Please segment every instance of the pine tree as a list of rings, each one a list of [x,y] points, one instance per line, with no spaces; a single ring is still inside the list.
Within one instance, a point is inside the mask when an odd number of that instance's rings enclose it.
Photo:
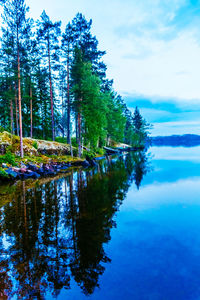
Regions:
[[[80,13],[79,12],[71,22],[72,26],[74,41],[75,45],[81,49],[84,61],[89,62],[92,64],[92,69],[101,79],[102,80],[106,75],[106,66],[101,59],[106,52],[98,50],[98,41],[95,36],[94,37],[91,33],[92,20],[87,21],[85,17]]]
[[[74,99],[73,106],[76,116],[77,124],[77,132],[76,134],[78,142],[78,153],[80,158],[82,154],[82,104],[81,106],[82,100],[82,82],[84,71],[84,63],[81,50],[77,47],[76,46],[74,53],[74,58],[72,66],[71,75],[72,84],[73,88]]]
[[[73,31],[71,23],[68,23],[66,27],[65,32],[62,37],[62,47],[64,59],[64,63],[66,63],[67,79],[67,143],[71,145],[71,106],[70,87],[70,73],[72,58],[74,43],[74,31]]]
[[[13,50],[14,46],[14,38],[12,33],[11,33],[6,29],[2,28],[1,49],[0,48],[1,56],[0,62],[1,72],[1,80],[0,87],[2,102],[2,112],[1,116],[4,117],[1,124],[8,130],[9,130],[13,133],[14,129],[13,110],[13,103],[14,97],[13,93],[14,93],[13,85],[15,77],[16,69],[15,62],[16,56]]]
[[[26,14],[28,10],[28,9],[25,4],[25,0],[10,0],[5,3],[4,8],[3,20],[9,32],[12,32],[14,39],[17,55],[16,60],[17,58],[17,70],[18,92],[18,98],[19,118],[20,140],[20,149],[21,157],[25,156],[24,155],[23,148],[23,143],[22,134],[23,136],[22,127],[22,106],[21,99],[22,101],[21,88],[21,56],[23,44],[24,35],[27,29],[27,25],[29,20],[26,18]]]
[[[53,98],[53,86],[52,79],[53,81],[52,74],[52,69],[55,69],[54,70],[58,68],[57,63],[59,59],[58,50],[59,50],[58,39],[61,33],[60,26],[61,26],[61,22],[57,22],[53,23],[47,15],[45,11],[44,10],[41,16],[41,20],[38,23],[38,38],[41,44],[41,50],[45,57],[47,58],[49,71],[49,86],[50,90],[51,108],[51,112],[52,132],[52,136],[53,142],[55,139],[55,125],[54,110],[55,102]]]
[[[123,141],[124,137],[124,135],[126,120],[125,116],[123,114],[123,107],[122,105],[120,96],[117,96],[114,92],[110,91],[105,93],[108,95],[108,103],[107,122],[107,140],[108,146],[110,142],[110,138],[117,142]]]
[[[84,133],[83,135],[85,139],[85,145],[88,141],[94,149],[99,147],[101,141],[105,140],[106,134],[106,130],[107,121],[106,117],[107,107],[107,99],[106,95],[101,92],[101,82],[98,76],[92,73],[92,67],[90,63],[85,63],[83,68],[82,91],[82,111],[84,127]]]

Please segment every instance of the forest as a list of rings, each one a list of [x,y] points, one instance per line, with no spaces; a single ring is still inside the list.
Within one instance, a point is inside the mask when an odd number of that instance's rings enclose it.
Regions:
[[[111,140],[122,142],[132,145],[143,144],[148,135],[149,125],[141,115],[139,110],[136,106],[134,114],[129,110],[124,100],[113,88],[113,80],[108,78],[106,74],[107,67],[103,60],[106,52],[99,49],[97,38],[91,33],[92,25],[92,20],[88,20],[80,13],[67,23],[66,28],[62,31],[61,21],[53,22],[44,10],[39,20],[34,20],[29,17],[29,9],[24,0],[8,0],[1,3],[2,9],[2,22],[0,48],[0,130],[9,132],[20,137],[20,152],[22,159],[24,155],[23,146],[23,137],[62,142],[77,147],[78,156],[82,157],[83,146],[96,151],[104,146],[109,145]]]

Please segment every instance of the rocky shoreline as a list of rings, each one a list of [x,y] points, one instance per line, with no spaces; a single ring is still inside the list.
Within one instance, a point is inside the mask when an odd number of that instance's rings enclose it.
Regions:
[[[97,161],[111,155],[120,155],[121,153],[133,150],[129,145],[119,143],[110,147],[104,147],[104,149],[99,149],[97,153],[83,146],[83,158],[78,158],[78,150],[74,147],[70,148],[70,145],[62,143],[28,138],[23,138],[24,158],[20,159],[20,142],[19,137],[11,134],[8,132],[4,131],[0,133],[0,183],[19,180],[34,179],[51,176],[54,176],[60,173],[69,172],[69,169],[73,167],[79,167],[88,168],[98,166]]]
[[[16,167],[14,166],[8,167],[7,164],[2,164],[2,167],[4,171],[3,174],[0,174],[0,182],[3,181],[3,182],[7,181],[20,180],[33,179],[37,179],[41,177],[54,176],[59,173],[64,173],[69,171],[69,168],[76,167],[81,167],[86,168],[95,167],[98,165],[96,161],[99,160],[106,158],[105,156],[101,156],[103,157],[92,158],[94,159],[86,158],[88,159],[82,161],[80,160],[75,161],[71,162],[60,162],[42,163],[38,165],[37,165],[33,163],[29,163],[25,164],[21,162],[21,166],[20,167]]]

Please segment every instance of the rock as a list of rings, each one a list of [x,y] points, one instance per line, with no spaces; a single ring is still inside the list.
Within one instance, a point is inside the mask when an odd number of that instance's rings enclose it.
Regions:
[[[32,174],[24,173],[20,173],[20,177],[22,177],[19,179],[27,179],[32,178],[31,175]]]
[[[56,142],[52,142],[40,140],[37,140],[38,149],[36,150],[40,153],[44,155],[48,154],[49,155],[70,155],[70,146],[67,144],[60,143]]]
[[[28,169],[34,172],[37,172],[39,168],[35,165],[33,164],[31,164],[29,163],[27,166]]]
[[[15,172],[20,172],[20,168],[14,167],[12,167],[12,170]]]
[[[71,151],[70,150],[70,145],[62,143],[46,141],[42,140],[37,140],[30,138],[23,138],[23,143],[24,153],[25,153],[32,156],[32,155],[37,156],[39,152],[41,154],[60,155],[70,155]],[[20,156],[20,140],[18,136],[12,135],[5,131],[2,133],[0,133],[0,154],[5,154],[8,147],[13,146],[15,155]],[[36,145],[37,147],[34,146]]]
[[[54,168],[52,167],[54,166],[48,165],[44,165],[43,170],[44,171],[44,175],[51,176],[51,175],[55,175],[56,173]]]
[[[90,164],[87,160],[84,161],[80,164],[85,168],[92,166]]]
[[[97,161],[102,160],[106,158],[106,156],[102,156],[100,157],[95,157],[94,160]]]
[[[89,163],[91,167],[96,167],[98,165],[95,161],[95,160],[88,157],[86,157],[87,162]]]
[[[37,173],[42,176],[43,175],[45,174],[45,171],[42,167],[37,169]]]
[[[18,173],[12,170],[12,168],[7,168],[9,169],[5,170],[7,174],[8,174],[10,178],[15,179],[19,178],[18,177]]]
[[[27,167],[22,161],[20,164],[21,168],[26,168]]]
[[[28,172],[23,174],[24,179],[33,178],[33,179],[37,179],[41,176],[39,174],[35,172],[30,171]]]
[[[93,167],[99,166],[98,165],[93,158],[90,162],[90,165]]]

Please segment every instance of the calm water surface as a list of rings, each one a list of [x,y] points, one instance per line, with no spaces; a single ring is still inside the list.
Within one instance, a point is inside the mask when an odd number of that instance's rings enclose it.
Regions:
[[[200,147],[189,148],[151,147],[151,155],[138,153],[102,162],[97,169],[72,171],[60,178],[23,182],[11,187],[6,185],[0,187],[0,287],[0,299],[64,299],[77,300],[81,299],[102,300],[134,299],[139,300],[200,300]]]

